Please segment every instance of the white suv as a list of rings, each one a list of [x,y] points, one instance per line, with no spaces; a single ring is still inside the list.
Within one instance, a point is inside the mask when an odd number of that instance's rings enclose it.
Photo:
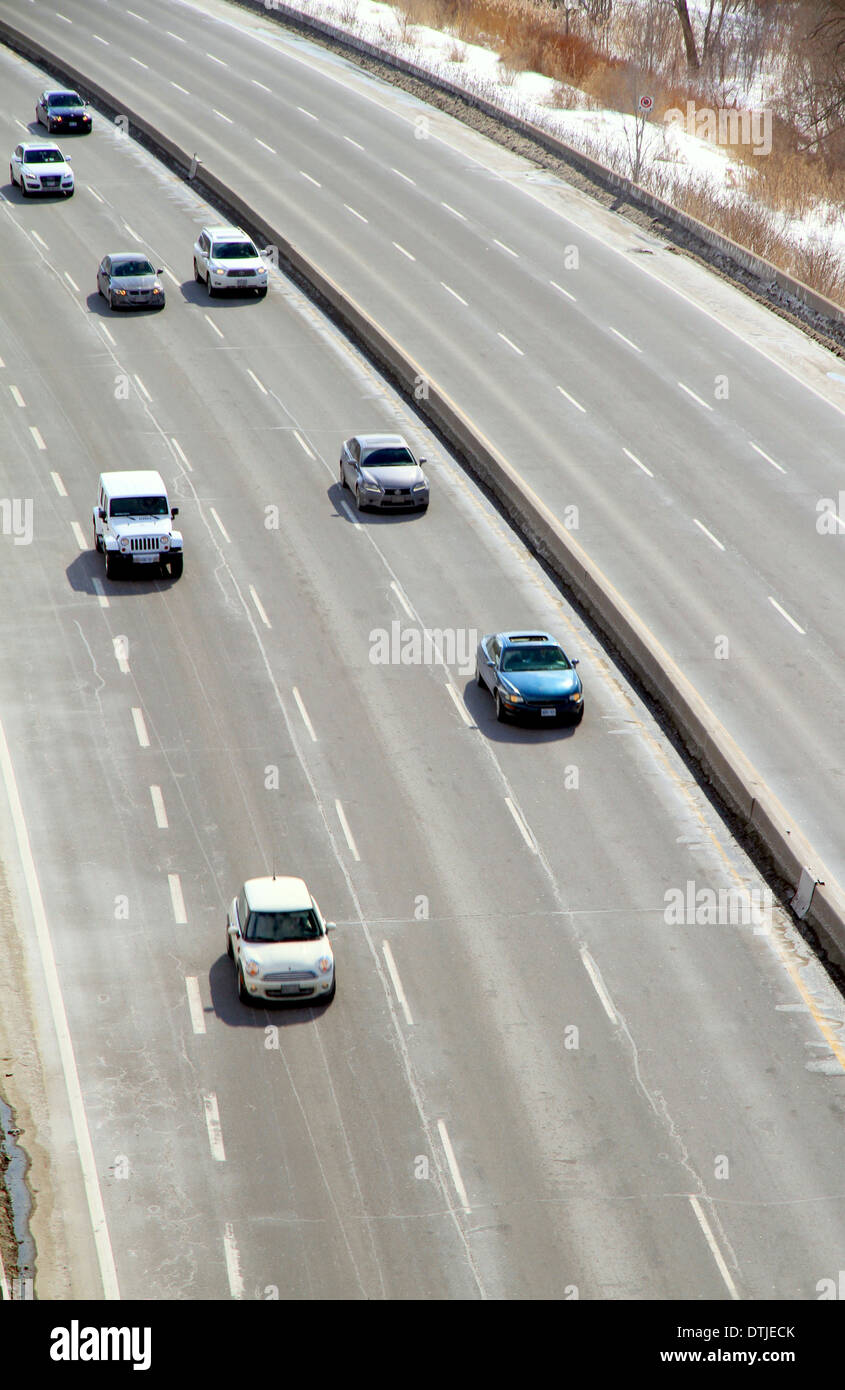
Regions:
[[[15,147],[10,159],[10,179],[12,184],[18,183],[23,197],[39,193],[61,194],[68,198],[74,193],[74,176],[70,166],[69,157],[64,155],[56,144],[47,142],[25,142]]]
[[[161,573],[167,569],[174,580],[183,573],[183,541],[181,532],[173,529],[172,522],[179,510],[170,506],[165,485],[158,471],[103,472],[99,479],[98,503],[93,510],[94,543],[96,550],[104,554],[106,577],[114,579],[122,567],[136,572],[155,564]]]
[[[267,268],[255,244],[245,232],[234,226],[203,227],[194,246],[193,255],[194,278],[199,283],[205,282],[210,297],[218,290],[254,290],[260,298],[266,295],[268,283]]]

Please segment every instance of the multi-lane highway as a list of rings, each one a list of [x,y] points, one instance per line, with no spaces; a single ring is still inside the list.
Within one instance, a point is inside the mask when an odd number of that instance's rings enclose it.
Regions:
[[[735,889],[760,902],[765,889],[694,781],[600,647],[462,471],[340,335],[278,274],[265,301],[210,301],[191,275],[196,228],[220,215],[102,120],[92,136],[69,141],[78,187],[70,202],[25,202],[6,183],[0,208],[0,491],[33,526],[0,536],[2,800],[0,851],[9,886],[0,921],[0,1042],[42,1193],[35,1219],[42,1296],[369,1298],[808,1298],[840,1268],[845,1237],[840,1148],[844,1098],[841,997],[777,909],[763,927],[667,921],[666,891]],[[274,869],[303,875],[337,930],[338,994],[328,1010],[266,1011],[239,1007],[224,942],[225,910],[242,877]],[[489,702],[458,662],[375,663],[374,633],[428,628],[468,635],[525,622],[554,630],[581,663],[588,705],[578,730],[527,730],[497,725]],[[186,542],[182,580],[107,582],[89,540],[97,474],[104,468],[158,468],[166,478]],[[356,430],[400,429],[430,461],[432,505],[425,517],[357,517],[336,483],[339,442]],[[100,256],[137,243],[164,269],[169,302],[162,314],[114,315],[95,292]],[[10,150],[31,117],[40,74],[2,52],[0,129]],[[9,1022],[28,1012],[42,1076]],[[473,339],[452,343],[481,381]],[[98,6],[97,29],[126,16]],[[268,189],[295,216],[291,188]],[[527,380],[512,396],[530,416]],[[507,203],[507,180],[487,194]],[[174,31],[185,7],[166,7]]]
[[[845,732],[845,677],[839,628],[845,519],[842,509],[843,374],[839,360],[737,292],[553,178],[412,98],[361,73],[355,66],[282,31],[273,20],[215,0],[149,0],[132,7],[106,0],[0,0],[0,15],[26,29],[151,120],[246,197],[365,307],[454,398],[555,512],[577,527],[577,538],[693,681],[840,881],[845,882],[840,826],[845,806],[838,748]]]

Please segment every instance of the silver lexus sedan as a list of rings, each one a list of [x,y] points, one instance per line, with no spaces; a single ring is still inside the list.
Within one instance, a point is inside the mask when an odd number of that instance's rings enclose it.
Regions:
[[[429,503],[429,483],[421,467],[426,460],[422,457],[418,463],[404,437],[394,434],[368,434],[350,437],[342,446],[340,461],[340,486],[352,489],[358,510],[369,508],[392,509],[406,507],[425,510]]]

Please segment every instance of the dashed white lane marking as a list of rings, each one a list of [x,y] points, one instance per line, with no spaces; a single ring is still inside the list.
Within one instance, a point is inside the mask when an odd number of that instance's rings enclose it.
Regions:
[[[557,385],[558,390],[569,402],[573,406],[582,413],[586,413],[585,408],[561,386]]]
[[[249,591],[251,596],[260,617],[265,626],[269,629],[272,625],[266,613],[257,593],[253,585],[249,585]]]
[[[297,705],[306,728],[313,742],[317,743],[317,737],[311,721],[299,691],[297,687],[293,687],[292,692]]]
[[[190,95],[190,92],[182,86],[174,81],[170,80],[170,85],[177,90],[186,95]]]
[[[319,188],[322,187],[321,183],[305,171],[300,169],[300,175],[315,186]]]
[[[30,432],[37,448],[41,451],[45,451],[47,447],[37,427],[33,426],[30,426]]]
[[[264,395],[268,394],[267,389],[251,369],[247,369],[248,374]]]
[[[709,1224],[707,1221],[698,1199],[695,1195],[690,1194],[689,1200],[725,1284],[728,1289],[732,1300],[738,1300],[740,1296],[734,1284]]]
[[[577,302],[576,297],[570,292],[554,280],[550,280],[550,284],[566,297],[572,301]]]
[[[522,814],[510,797],[506,797],[505,802],[526,844],[533,853],[538,853],[538,847],[534,838]]]
[[[88,543],[80,525],[77,521],[72,521],[70,524],[79,548],[81,551],[85,551],[89,548]]]
[[[65,271],[64,276],[67,281],[76,293],[80,293],[79,287],[67,271]]]
[[[705,409],[712,412],[713,408],[709,403],[705,401],[690,388],[679,380],[677,384],[683,391]]]
[[[55,12],[56,17],[64,22],[68,23],[70,25],[74,24],[72,20],[63,14],[59,12]]]
[[[222,332],[214,321],[207,312],[204,312],[204,317],[207,322],[219,337],[223,338],[224,336]]]
[[[518,253],[495,237],[493,243],[497,245],[505,252],[515,258],[519,258]]]
[[[110,602],[105,593],[102,581],[95,577],[92,581],[93,590],[98,599],[99,606],[104,609],[110,607]]]
[[[452,206],[445,202],[441,202],[441,206],[448,211],[461,220],[467,220],[466,216]]]
[[[304,114],[314,121],[318,121],[319,119],[315,114],[303,107],[297,105],[297,109]]]
[[[343,136],[344,140],[349,143],[353,145],[360,150],[364,151],[365,147],[357,141],[352,138],[348,136]]]
[[[119,635],[112,638],[113,652],[120,672],[124,674],[130,674],[130,666],[127,654],[128,648],[128,643],[125,636]]]
[[[615,1027],[618,1023],[618,1019],[613,1005],[598,968],[586,947],[582,946],[580,950],[581,959],[605,1011],[608,1017]]]
[[[227,1277],[232,1298],[238,1300],[244,1299],[245,1294],[244,1280],[241,1273],[239,1252],[235,1241],[232,1223],[226,1223],[223,1239]]]
[[[357,218],[367,224],[368,219],[348,204],[344,203],[344,207]]]
[[[769,596],[769,601],[773,606],[800,635],[806,635],[806,630],[801,627],[793,617],[771,596]]]
[[[140,377],[136,374],[133,374],[133,378],[139,390],[148,402],[152,402],[152,398]]]
[[[51,471],[51,476],[59,496],[67,498],[68,494],[62,479],[60,475],[55,471]]]
[[[442,1119],[438,1119],[437,1125],[447,1162],[458,1197],[465,1213],[470,1213],[470,1207],[466,1191],[448,1133],[445,1123]]]
[[[404,1013],[407,1024],[413,1027],[413,1019],[390,947],[387,941],[384,941],[382,949],[388,971],[399,1003]]]
[[[92,186],[88,185],[87,188],[88,193],[95,198],[95,200],[102,204],[104,201],[103,199]]]
[[[293,434],[300,446],[309,458],[313,459],[316,457],[310,447],[301,435],[298,430],[294,429]]]
[[[139,241],[141,240],[136,231],[128,224],[124,221],[123,225],[128,234],[136,240]]]
[[[187,924],[187,918],[180,878],[177,873],[168,873],[168,880],[175,923],[181,925]]]
[[[215,508],[210,506],[210,512],[216,523],[220,531],[227,543],[231,543],[230,538]]]
[[[193,471],[192,466],[185,455],[183,450],[175,437],[171,437],[170,442],[185,467],[189,472]]]
[[[654,478],[654,473],[645,465],[630,451],[626,448],[623,447],[623,453],[637,466],[650,477]]]
[[[400,170],[392,166],[391,167],[391,171],[403,180],[411,185],[416,186],[416,181],[412,178]]]
[[[254,85],[268,94],[272,94],[271,89],[264,84],[259,81],[255,79],[251,79],[251,84]]]
[[[472,728],[476,727],[457,691],[448,680],[446,683],[446,689],[456,708],[462,720],[468,728]]]
[[[521,356],[525,355],[523,350],[516,345],[516,344],[500,331],[496,334],[514,351]]]
[[[25,401],[19,389],[16,385],[10,385],[9,389],[13,399],[19,408],[25,408]]]
[[[223,1143],[217,1098],[215,1092],[208,1092],[203,1095],[204,1112],[212,1157],[216,1161],[225,1161],[225,1151]]]
[[[131,61],[143,69],[148,71],[148,65],[135,57],[129,54]]]
[[[166,31],[167,36],[168,36],[179,42],[185,43],[187,41],[183,37],[176,34],[172,31]]]
[[[118,1300],[120,1293],[90,1133],[46,913],[24,813],[4,730],[0,723],[0,763],[37,939],[69,1105],[77,1151],[83,1178],[90,1220],[96,1248],[104,1299]]]
[[[48,244],[43,239],[38,232],[33,229],[32,232],[33,239],[37,241],[45,250],[49,250]]]
[[[140,22],[145,23],[149,23],[148,19],[135,12],[130,9],[126,9],[126,13],[132,17],[136,18]]]
[[[697,518],[693,518],[695,524],[708,538],[717,548],[724,552],[725,550],[725,545],[717,539],[709,529],[700,522]]]
[[[213,61],[219,65],[224,66],[229,66],[225,61],[220,59],[214,55],[207,51],[206,50],[206,55]]]
[[[638,353],[642,353],[642,349],[635,343],[615,328],[611,327],[610,331],[616,335],[619,339]]]
[[[169,824],[161,788],[156,785],[151,785],[150,788],[151,799],[154,811],[157,827],[161,829],[165,829],[169,828]]]
[[[360,528],[360,522],[353,512],[349,504],[347,504],[345,500],[341,498],[338,503],[339,507],[347,518],[356,528]]]
[[[753,442],[751,442],[751,448],[756,452],[778,471],[784,474],[788,471],[784,468],[772,458],[763,450]]]
[[[413,610],[403,592],[400,585],[395,581],[391,581],[390,588],[395,594],[400,604],[409,618],[415,621],[416,616]]]
[[[348,845],[353,857],[356,861],[360,861],[360,855],[350,828],[342,805],[339,799],[335,800],[336,811]]]
[[[197,977],[186,977],[186,991],[193,1032],[198,1035],[205,1034],[207,1030]]]
[[[144,718],[143,711],[138,707],[133,707],[131,712],[140,748],[146,748],[150,746],[150,742]]]
[[[214,114],[225,122],[229,124],[234,124],[233,119],[229,117],[224,113],[215,108],[212,108]]]
[[[402,245],[395,241],[391,242],[397,250],[407,258],[412,261],[416,261],[417,258],[411,253],[405,249]]]
[[[446,283],[441,281],[441,284],[443,288],[462,304],[466,307],[468,307],[468,301],[467,301]]]
[[[104,323],[100,322],[99,325],[100,330],[108,340],[112,346],[116,345],[115,340],[108,327]]]

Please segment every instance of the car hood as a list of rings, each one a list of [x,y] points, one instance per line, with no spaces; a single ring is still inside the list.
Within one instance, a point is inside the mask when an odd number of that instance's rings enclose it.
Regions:
[[[51,117],[65,116],[70,115],[75,117],[87,113],[84,104],[67,106],[68,105],[48,105],[48,111]]]
[[[241,950],[259,962],[262,977],[271,972],[283,972],[289,970],[314,969],[319,975],[318,962],[324,955],[333,960],[331,948],[325,936],[305,941],[255,943],[245,940],[241,943]]]
[[[558,698],[573,694],[582,687],[577,673],[574,669],[569,671],[541,671],[501,672],[501,678],[505,684],[511,684],[526,699]]]
[[[122,288],[128,290],[141,290],[152,289],[160,284],[159,278],[153,275],[133,276],[118,276],[111,274],[110,281],[114,288]]]
[[[376,481],[382,488],[406,488],[425,480],[421,468],[417,465],[389,465],[381,467],[371,467],[365,462],[362,467],[362,472],[367,479]]]
[[[60,162],[50,161],[27,161],[22,164],[24,172],[47,173],[67,175],[72,172],[71,167],[64,161]]]
[[[170,532],[170,518],[166,516],[156,517],[110,517],[111,529],[118,534],[151,535],[158,535]]]
[[[222,258],[218,256],[210,255],[209,260],[215,265],[221,265],[228,269],[246,269],[252,272],[266,268],[264,261],[259,257]]]

